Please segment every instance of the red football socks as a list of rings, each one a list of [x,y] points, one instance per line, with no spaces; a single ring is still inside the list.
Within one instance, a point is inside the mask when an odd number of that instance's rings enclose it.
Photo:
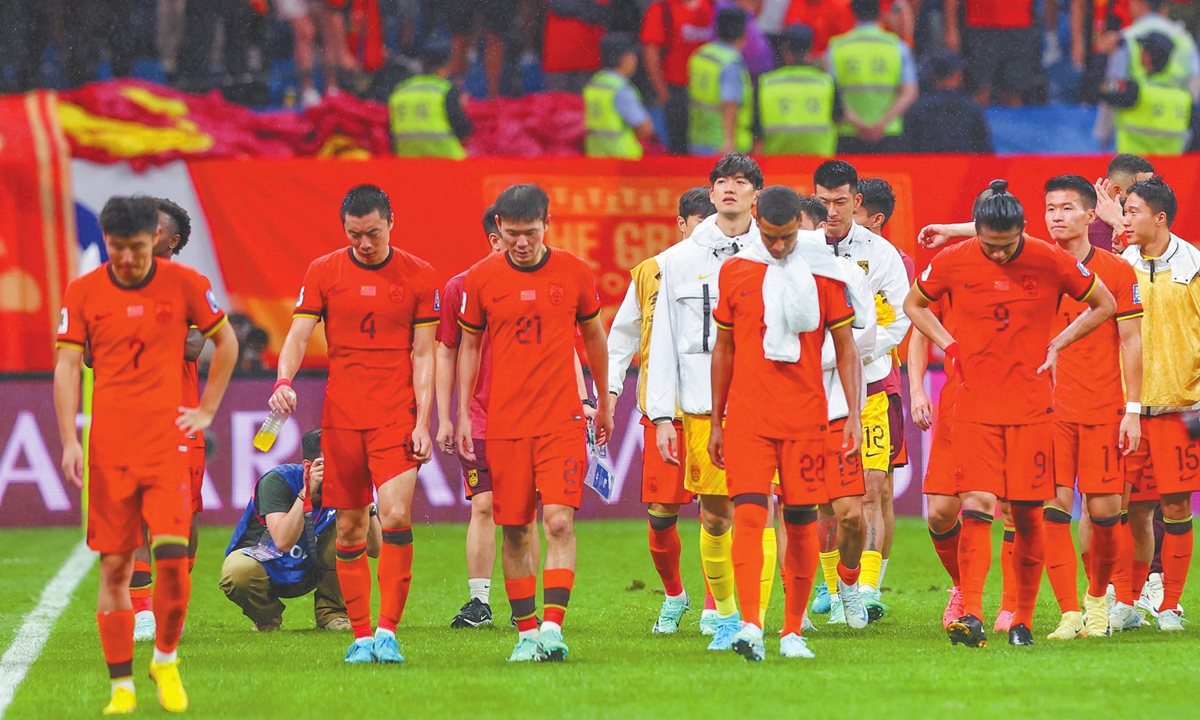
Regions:
[[[159,558],[156,561],[158,576],[158,590],[153,594],[153,606],[156,623],[156,649],[164,653],[170,653],[177,647],[185,619],[191,591],[191,577],[187,570],[187,557]]]
[[[993,516],[982,512],[968,510],[963,512],[962,527],[959,545],[959,568],[961,575],[961,587],[963,595],[964,613],[983,619],[982,599],[985,582],[990,567],[992,554],[991,527]]]
[[[1113,577],[1113,572],[1118,560],[1120,521],[1120,515],[1101,518],[1092,517],[1091,557],[1092,567],[1089,575],[1088,594],[1093,597],[1103,597],[1107,592],[1107,588]]]
[[[366,543],[347,547],[336,541],[335,546],[337,575],[349,619],[356,639],[372,637],[372,628],[370,602],[372,585],[371,569],[366,554]]]
[[[555,623],[561,627],[568,606],[575,575],[573,570],[559,568],[551,569],[547,568],[543,572],[543,593],[545,621]]]
[[[133,635],[135,622],[133,610],[119,610],[108,612],[97,612],[96,616],[103,653],[112,679],[132,677],[132,664],[134,649]]]
[[[143,561],[135,560],[133,573],[130,586],[130,596],[134,613],[152,610],[152,601],[153,577],[150,563]]]
[[[1132,572],[1134,549],[1134,541],[1131,528],[1128,521],[1128,512],[1122,512],[1119,523],[1114,529],[1114,533],[1116,549],[1116,559],[1114,564],[1110,581],[1114,586],[1116,602],[1131,605],[1136,601],[1132,589]]]
[[[413,538],[411,526],[382,530],[383,542],[377,567],[380,590],[380,604],[379,629],[394,632],[402,617],[409,593],[412,578]]]
[[[1003,532],[1001,553],[1000,557],[1002,574],[1002,593],[1000,611],[1014,612],[1016,604],[1017,584],[1013,568],[1013,554],[1015,538],[1015,529],[1005,526]]]
[[[1014,502],[1011,507],[1017,530],[1013,550],[1013,570],[1017,583],[1017,600],[1012,626],[1023,625],[1032,629],[1032,619],[1045,562],[1045,546],[1042,515],[1042,508],[1038,506],[1020,505]]]
[[[1071,533],[1071,514],[1056,507],[1048,506],[1043,509],[1043,522],[1046,573],[1056,597],[1061,612],[1081,612],[1077,591],[1077,570],[1078,562],[1074,543]]]
[[[677,526],[677,516],[663,517],[651,515],[649,519],[648,540],[651,557],[662,582],[665,594],[669,596],[677,596],[683,593],[680,569],[681,543]]]
[[[960,536],[963,525],[961,521],[957,521],[950,530],[943,533],[936,533],[931,526],[929,532],[936,552],[944,568],[950,576],[953,586],[961,587],[961,577],[959,565],[959,550]]]
[[[1172,610],[1176,608],[1183,591],[1193,553],[1193,535],[1192,518],[1190,514],[1185,520],[1164,519],[1165,530],[1161,552],[1161,560],[1163,568],[1163,599],[1158,610]]]
[[[738,503],[738,499],[748,497],[744,495],[735,499],[733,538],[731,551],[738,599],[740,605],[742,621],[762,628],[760,607],[763,560],[762,540],[768,513],[767,508],[752,500]]]
[[[506,579],[505,584],[506,593],[509,600],[513,616],[519,632],[535,631],[539,628],[536,616],[536,576],[531,576],[513,579]]]
[[[785,528],[787,536],[787,545],[783,563],[785,580],[785,604],[784,621],[781,635],[802,634],[802,622],[819,564],[819,545],[815,510],[800,510],[785,509]]]

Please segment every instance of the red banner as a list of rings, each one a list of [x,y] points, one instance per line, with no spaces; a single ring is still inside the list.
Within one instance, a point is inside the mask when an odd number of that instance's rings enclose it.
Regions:
[[[53,340],[58,324],[62,290],[74,274],[76,254],[75,219],[69,172],[69,152],[58,123],[54,94],[37,92],[0,97],[0,278],[0,371],[50,370],[53,360]]]
[[[270,336],[272,353],[280,349],[305,269],[312,258],[347,245],[337,210],[345,190],[356,184],[372,182],[387,190],[397,214],[391,242],[431,262],[444,280],[470,266],[488,251],[481,229],[482,211],[506,185],[517,182],[539,182],[551,195],[549,243],[586,257],[595,269],[607,313],[615,312],[635,263],[664,249],[680,237],[675,225],[678,196],[690,187],[707,185],[711,159],[667,157],[638,162],[569,159],[448,161],[387,159],[356,163],[310,160],[193,161],[189,167],[210,228],[234,308],[250,315]],[[974,196],[994,178],[1008,178],[1012,192],[1024,202],[1031,234],[1044,236],[1042,186],[1051,175],[1074,172],[1093,179],[1105,173],[1105,158],[985,158],[965,156],[861,156],[854,159],[861,177],[883,177],[895,188],[898,206],[884,234],[923,266],[932,254],[915,246],[915,235],[924,224],[968,219]],[[811,173],[821,160],[817,158],[766,158],[761,161],[768,184],[786,184],[811,193]],[[1157,163],[1182,200],[1200,191],[1200,158],[1157,159]],[[1182,211],[1174,229],[1183,237],[1200,238],[1200,217]],[[307,365],[324,363],[323,338],[311,344]]]

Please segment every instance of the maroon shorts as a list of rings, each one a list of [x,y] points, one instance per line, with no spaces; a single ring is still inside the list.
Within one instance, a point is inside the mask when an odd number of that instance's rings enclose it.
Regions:
[[[462,469],[465,496],[468,500],[481,493],[492,492],[492,477],[488,465],[486,453],[486,440],[479,438],[473,438],[473,444],[476,460],[472,461],[460,457],[460,462]]]
[[[903,404],[902,396],[898,394],[888,394],[889,406],[888,410],[891,453],[890,462],[892,468],[905,466],[909,463],[905,438],[905,425],[906,415]]]

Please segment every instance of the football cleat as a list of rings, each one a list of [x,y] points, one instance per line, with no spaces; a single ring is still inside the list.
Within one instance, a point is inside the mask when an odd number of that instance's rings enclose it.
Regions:
[[[765,657],[765,646],[763,640],[763,629],[747,622],[733,638],[732,643],[733,650],[748,661],[762,661]]]
[[[473,598],[464,605],[456,616],[452,619],[451,628],[459,629],[474,628],[492,624],[492,612],[490,606],[477,598]]]
[[[952,621],[946,629],[952,645],[963,644],[969,647],[987,647],[987,637],[984,631],[982,621],[973,615],[967,615]]]
[[[127,714],[132,713],[137,709],[137,701],[135,692],[123,687],[118,687],[113,689],[113,693],[110,701],[101,712],[105,715]]]
[[[1090,637],[1102,637],[1110,635],[1110,613],[1106,597],[1093,597],[1085,592],[1084,599],[1084,607],[1086,614],[1084,618],[1086,635]]]
[[[133,637],[135,642],[146,642],[155,640],[156,636],[156,620],[153,611],[145,610],[136,613]]]
[[[1009,629],[1009,645],[1016,646],[1032,646],[1035,644],[1030,630],[1025,624],[1019,624]]]
[[[828,619],[826,625],[846,625],[844,606],[842,600],[837,594],[831,595],[831,607]]]
[[[168,663],[150,663],[149,674],[156,684],[159,701],[164,710],[178,713],[186,711],[189,705],[188,696],[183,686],[178,667],[180,662],[176,660]]]
[[[1159,612],[1156,618],[1156,626],[1159,631],[1184,631],[1182,616],[1177,610],[1164,610]]]
[[[792,633],[780,639],[780,654],[788,658],[801,658],[810,659],[815,658],[814,652],[807,648],[805,637]]]
[[[838,584],[838,593],[843,609],[846,624],[852,629],[861,629],[866,627],[870,620],[858,583],[847,585],[839,579]]]
[[[1010,629],[1014,615],[1013,611],[1003,610],[999,612],[999,613],[994,624],[993,632],[1006,632]]]
[[[659,634],[673,634],[678,632],[682,616],[690,609],[689,599],[685,593],[683,601],[674,600],[668,597],[663,601],[658,618],[652,629],[652,633]]]
[[[548,629],[540,633],[538,643],[538,651],[537,660],[541,662],[556,662],[565,661],[569,650],[563,639],[560,631],[553,629]]]
[[[706,609],[702,611],[701,618],[699,622],[701,635],[710,637],[715,635],[719,619],[719,613],[714,609]]]
[[[1111,632],[1119,632],[1137,629],[1141,627],[1143,623],[1142,618],[1134,606],[1122,603],[1116,603],[1110,612],[1108,620]]]
[[[943,615],[943,629],[948,628],[951,622],[964,615],[964,610],[962,592],[960,587],[954,586],[949,590],[950,598]]]
[[[1158,609],[1162,602],[1164,593],[1162,577],[1162,573],[1151,573],[1143,586],[1142,591],[1139,597],[1135,602],[1135,606],[1143,609],[1152,617],[1157,615]]]
[[[864,605],[867,611],[868,618],[868,622],[875,622],[882,618],[888,608],[881,600],[881,592],[876,588],[864,585],[859,587],[859,593],[863,600]]]
[[[375,656],[373,653],[373,645],[369,638],[366,638],[367,642],[361,643],[356,640],[348,649],[344,659],[346,663],[356,664],[369,663],[375,662]]]
[[[371,650],[376,661],[382,663],[403,663],[404,659],[399,650],[399,644],[396,638],[391,633],[377,632]]]
[[[538,659],[539,651],[538,641],[532,638],[521,638],[514,648],[508,659],[509,662],[518,662],[535,661]]]
[[[823,581],[815,586],[816,595],[812,602],[811,609],[812,613],[817,614],[826,614],[830,612],[831,608],[831,596],[829,592],[827,583]]]
[[[718,618],[716,629],[713,639],[707,647],[708,650],[719,651],[728,650],[732,648],[733,638],[740,630],[742,625],[740,617],[740,613],[735,613],[728,617]]]
[[[817,630],[809,618],[808,614],[806,611],[802,617],[801,631],[805,633],[815,633]]]
[[[1069,611],[1062,614],[1060,622],[1057,628],[1046,637],[1051,640],[1070,640],[1080,636],[1086,637],[1085,624],[1081,613],[1077,611]],[[1016,629],[1014,628],[1010,630],[1010,645],[1012,634]],[[1107,616],[1105,613],[1105,624],[1107,624]]]
[[[1111,611],[1112,607],[1116,604],[1116,594],[1115,587],[1111,582],[1107,588],[1105,596],[1107,610]]]

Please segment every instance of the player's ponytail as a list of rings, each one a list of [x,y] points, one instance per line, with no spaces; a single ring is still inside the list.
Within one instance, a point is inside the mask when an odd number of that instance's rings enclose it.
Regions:
[[[973,213],[977,234],[983,226],[994,232],[1008,232],[1014,229],[1023,229],[1025,224],[1024,210],[1018,199],[1007,191],[1009,183],[1002,179],[996,179],[989,184],[989,188],[980,193],[974,204]]]

